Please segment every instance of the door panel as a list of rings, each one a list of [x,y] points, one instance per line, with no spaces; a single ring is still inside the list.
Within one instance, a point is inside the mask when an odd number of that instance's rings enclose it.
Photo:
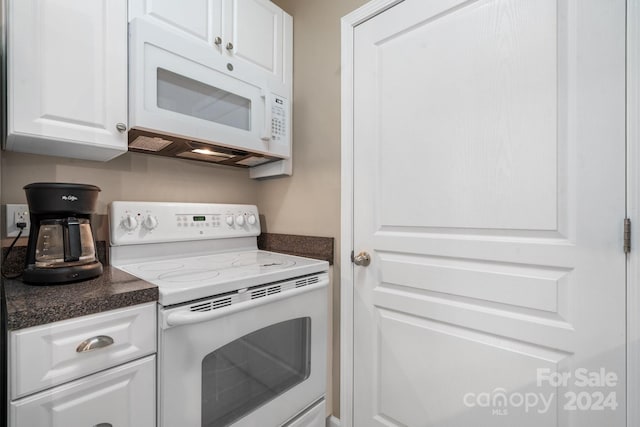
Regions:
[[[484,390],[486,384],[499,382],[501,387],[488,390],[492,397],[512,391],[548,395],[555,390],[548,386],[538,388],[523,378],[523,372],[534,371],[538,368],[556,369],[558,362],[564,358],[565,354],[491,336],[468,329],[460,328],[415,316],[410,316],[381,308],[379,315],[378,357],[377,366],[380,376],[380,387],[376,387],[379,402],[378,413],[373,419],[381,424],[416,426],[455,425],[465,426],[486,425],[494,426],[507,425],[548,425],[556,415],[556,405],[549,405],[548,411],[533,414],[526,424],[513,424],[513,418],[505,416],[494,421],[490,424],[477,424],[478,416],[473,410],[460,413],[459,408],[460,399],[474,405],[484,404],[474,393],[475,390]],[[414,343],[410,352],[402,349],[408,339]],[[429,369],[407,370],[404,366],[429,366]],[[475,363],[470,364],[467,357],[472,353]],[[495,368],[477,369],[479,364]],[[412,390],[413,392],[405,395],[401,390]],[[541,404],[541,409],[547,408]]]
[[[355,28],[354,43],[354,248],[372,253],[372,265],[354,269],[354,426],[623,426],[625,418],[625,256],[622,250],[622,220],[625,214],[624,39],[625,1],[525,0],[437,1],[407,0]],[[584,385],[583,376],[602,372],[612,380],[594,387]],[[565,375],[566,381],[555,382],[548,377],[556,372]]]
[[[518,1],[482,2],[443,12],[438,16],[419,23],[409,31],[391,33],[378,43],[376,68],[380,77],[377,93],[380,104],[380,155],[381,225],[499,229],[555,230],[557,222],[557,97],[556,6],[554,0],[537,1]],[[418,164],[421,182],[439,182],[422,188],[421,197],[404,201],[404,192],[397,190],[415,181],[415,168]]]

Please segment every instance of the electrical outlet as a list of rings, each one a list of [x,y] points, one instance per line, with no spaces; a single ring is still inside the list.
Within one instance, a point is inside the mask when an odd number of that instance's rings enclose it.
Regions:
[[[28,236],[30,229],[30,219],[28,209],[28,205],[24,204],[7,204],[5,213],[6,227],[6,237],[12,237],[17,236],[20,230],[17,225],[20,221],[26,223],[27,225],[22,232],[22,236]]]

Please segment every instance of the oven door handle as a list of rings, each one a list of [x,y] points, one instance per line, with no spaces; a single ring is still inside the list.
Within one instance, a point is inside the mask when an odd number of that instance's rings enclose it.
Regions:
[[[187,309],[171,312],[165,315],[165,321],[161,323],[163,329],[213,320],[237,312],[250,309],[281,300],[292,298],[298,295],[316,290],[327,286],[329,282],[328,278],[324,278],[317,283],[251,300],[241,302],[221,308],[205,312],[192,312]]]

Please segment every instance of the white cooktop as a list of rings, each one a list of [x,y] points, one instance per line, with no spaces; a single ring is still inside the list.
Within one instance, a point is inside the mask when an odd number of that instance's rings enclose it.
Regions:
[[[177,304],[224,293],[241,290],[254,286],[285,280],[296,277],[326,271],[329,264],[324,261],[257,250],[243,251],[174,258],[120,265],[116,266],[133,275],[156,285],[159,289],[159,303],[164,306]]]
[[[164,306],[178,304],[257,286],[327,271],[329,264],[324,261],[257,250],[257,237],[261,232],[258,209],[255,205],[143,202],[117,201],[109,204],[110,264],[159,287],[159,303]]]

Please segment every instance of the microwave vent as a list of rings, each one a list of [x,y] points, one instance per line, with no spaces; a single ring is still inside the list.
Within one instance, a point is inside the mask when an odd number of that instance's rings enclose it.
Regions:
[[[129,150],[135,152],[200,161],[210,163],[246,168],[280,160],[279,158],[258,153],[252,153],[245,151],[221,146],[206,142],[186,139],[175,135],[158,133],[133,128],[128,131]]]
[[[236,162],[236,164],[242,165],[246,166],[251,167],[266,163],[271,161],[273,160],[268,158],[262,157],[252,156]]]
[[[173,141],[168,140],[158,137],[152,137],[140,135],[128,145],[132,148],[148,151],[155,152],[159,151],[172,144]]]

